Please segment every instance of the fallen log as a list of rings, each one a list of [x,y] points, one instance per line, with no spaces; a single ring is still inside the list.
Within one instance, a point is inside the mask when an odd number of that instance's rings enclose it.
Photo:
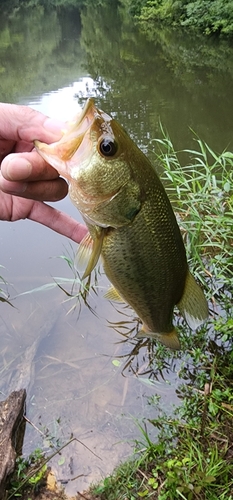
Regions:
[[[25,422],[23,418],[25,408],[26,392],[25,388],[20,390],[12,392],[5,401],[0,402],[0,499],[4,500],[7,484],[9,477],[13,472],[15,467],[15,462],[17,454],[21,454],[25,428]]]

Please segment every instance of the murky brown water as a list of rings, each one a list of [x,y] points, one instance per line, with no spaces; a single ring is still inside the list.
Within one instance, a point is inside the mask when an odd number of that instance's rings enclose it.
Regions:
[[[133,451],[132,440],[141,436],[133,418],[144,419],[158,415],[159,407],[171,411],[172,405],[178,402],[176,392],[179,361],[164,372],[164,378],[151,376],[153,370],[148,365],[150,347],[144,345],[136,355],[132,354],[137,346],[132,333],[128,340],[124,335],[137,325],[133,312],[121,306],[115,307],[102,297],[108,284],[103,274],[99,278],[95,294],[93,290],[88,300],[92,310],[82,302],[80,307],[70,311],[75,302],[57,287],[44,287],[54,282],[54,278],[65,278],[64,288],[71,291],[74,276],[65,261],[56,257],[75,253],[75,245],[60,235],[29,221],[14,223],[0,222],[0,262],[5,268],[0,272],[10,284],[9,291],[15,307],[0,303],[0,389],[2,400],[16,387],[21,377],[28,383],[27,416],[33,425],[27,424],[24,448],[25,456],[39,446],[52,453],[55,445],[64,445],[73,435],[78,441],[73,441],[52,462],[58,478],[66,484],[67,492],[72,494],[112,471],[113,467]],[[202,64],[190,64],[190,57],[184,58],[185,50],[195,58],[193,43],[188,39],[169,38],[166,33],[155,42],[149,41],[133,27],[122,10],[96,10],[95,16],[88,11],[82,14],[82,29],[79,14],[61,11],[45,12],[41,8],[0,20],[1,90],[2,100],[27,104],[51,116],[67,119],[74,115],[86,96],[95,96],[100,106],[115,115],[146,152],[150,139],[159,135],[159,118],[168,130],[177,147],[190,147],[193,139],[188,127],[192,126],[214,148],[220,150],[232,144],[232,85],[233,65],[232,50],[227,46],[228,63],[225,67],[218,53],[224,54],[223,48],[206,43],[206,51],[212,54],[211,60],[203,55]],[[79,215],[68,198],[55,205],[80,220]],[[160,407],[151,406],[147,399],[154,396],[160,397]],[[18,294],[42,286],[40,291],[24,295]],[[169,59],[167,41],[173,58]],[[115,19],[110,31],[111,15]]]

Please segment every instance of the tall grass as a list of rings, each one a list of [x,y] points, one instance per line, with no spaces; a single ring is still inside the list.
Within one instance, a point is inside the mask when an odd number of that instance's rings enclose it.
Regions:
[[[162,178],[176,213],[182,231],[190,265],[194,269],[200,280],[204,283],[204,275],[212,279],[213,289],[220,287],[224,284],[232,291],[233,285],[233,156],[231,152],[225,151],[218,155],[204,142],[196,137],[197,149],[176,152],[170,139],[161,127],[163,138],[154,140],[156,161],[163,166]]]

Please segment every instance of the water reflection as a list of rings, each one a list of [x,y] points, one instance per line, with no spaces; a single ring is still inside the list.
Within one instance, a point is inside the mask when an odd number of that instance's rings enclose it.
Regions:
[[[114,1],[107,5],[87,8],[80,13],[76,10],[67,11],[63,9],[49,10],[39,7],[6,17],[2,16],[0,23],[1,80],[0,84],[1,100],[29,102],[31,97],[38,96],[69,86],[73,92],[74,97],[97,96],[99,106],[114,114],[138,143],[146,149],[151,138],[157,137],[160,133],[159,120],[163,123],[177,149],[192,146],[192,134],[189,130],[189,126],[215,149],[220,151],[232,144],[231,120],[232,108],[233,48],[225,42],[218,42],[160,30],[150,32],[150,38],[133,25],[127,14],[127,10],[119,6],[118,2]],[[74,83],[84,76],[92,78],[93,83],[87,92],[75,89]],[[57,105],[56,115],[62,106],[60,101]]]
[[[66,87],[60,88],[55,91],[43,94],[38,96],[27,103],[33,108],[40,111],[46,110],[48,115],[58,119],[66,121],[69,120],[77,114],[83,107],[83,102],[85,102],[88,97],[99,96],[99,89],[96,81],[90,77],[84,76]]]
[[[82,75],[83,52],[81,49],[79,41],[81,29],[79,11],[69,12],[61,15],[57,9],[46,11],[39,6],[25,11],[16,12],[5,17],[1,15],[0,26],[0,56],[1,64],[0,68],[1,76],[0,87],[1,101],[28,103],[29,95],[40,95],[45,92],[70,84],[73,80]]]
[[[212,42],[201,37],[193,37],[159,29],[147,37],[130,23],[126,10],[103,9],[99,7],[94,12],[88,7],[81,15],[82,22],[81,45],[85,50],[87,60],[86,69],[99,83],[102,99],[109,104],[108,110],[114,111],[120,121],[136,140],[139,145],[148,145],[148,136],[153,137],[159,136],[159,118],[168,130],[176,149],[187,147],[190,143],[191,134],[187,131],[190,127],[214,148],[221,150],[232,143],[231,123],[232,103],[231,93],[233,73],[233,50],[229,44]],[[111,86],[109,91],[103,90],[103,80]],[[114,21],[109,30],[108,16],[114,16]]]
[[[66,254],[68,244],[65,238],[29,221],[21,221],[13,224],[1,223],[0,242],[1,262],[5,267],[3,275],[12,285],[10,297],[42,285],[41,292],[19,296],[13,302],[15,309],[1,303],[0,318],[1,346],[0,366],[2,399],[7,395],[20,371],[26,380],[26,370],[30,368],[27,405],[27,415],[36,427],[27,426],[24,453],[28,454],[38,446],[50,451],[52,445],[64,444],[73,435],[95,452],[101,460],[75,440],[63,451],[64,463],[60,466],[57,459],[52,460],[58,478],[67,482],[67,491],[73,493],[87,487],[89,483],[110,472],[116,464],[131,452],[129,441],[138,435],[132,416],[142,419],[147,418],[164,407],[168,413],[173,402],[177,403],[178,372],[184,355],[168,353],[164,362],[164,351],[149,341],[134,340],[138,322],[132,312],[121,305],[116,307],[102,297],[108,284],[105,276],[99,275],[97,293],[91,293],[88,299],[89,307],[73,308],[74,301],[59,287],[43,289],[52,282],[54,277],[63,278],[62,287],[70,293],[74,275],[63,259],[51,258]],[[1,100],[29,104],[41,111],[64,120],[75,114],[86,97],[96,96],[97,105],[116,116],[141,147],[146,151],[151,138],[159,135],[159,118],[168,130],[176,147],[189,147],[190,136],[188,126],[192,127],[215,148],[222,149],[231,141],[232,99],[232,70],[229,64],[232,48],[227,49],[228,65],[224,63],[224,52],[217,58],[219,47],[202,42],[207,55],[200,69],[193,40],[171,36],[164,32],[155,33],[152,40],[147,40],[144,34],[134,27],[123,9],[112,1],[109,8],[82,11],[81,15],[76,11],[46,11],[42,8],[35,8],[0,19]],[[67,198],[55,205],[80,221],[77,211]],[[161,398],[157,409],[148,405],[148,398]],[[37,341],[35,353],[29,349]],[[70,480],[80,475],[76,481]],[[212,56],[208,67],[210,52]]]

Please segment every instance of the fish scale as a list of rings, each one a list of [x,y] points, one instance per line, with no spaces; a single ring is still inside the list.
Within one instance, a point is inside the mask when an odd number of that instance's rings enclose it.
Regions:
[[[182,295],[187,271],[186,255],[183,251],[183,261],[181,253],[169,252],[170,259],[164,259],[164,247],[170,244],[174,235],[156,231],[156,223],[152,226],[145,223],[144,206],[141,210],[136,217],[132,225],[122,228],[117,231],[112,231],[105,237],[101,253],[105,272],[111,282],[123,297],[152,331],[164,332],[171,331],[173,306],[178,303]],[[141,234],[139,238],[135,235]]]
[[[112,286],[105,296],[111,300],[124,300],[135,310],[144,325],[137,337],[151,337],[174,349],[180,349],[179,338],[172,322],[174,306],[177,305],[190,327],[196,329],[208,318],[208,305],[201,289],[192,276],[189,270],[182,236],[169,200],[164,188],[152,165],[148,159],[131,139],[118,122],[96,107],[93,99],[89,99],[81,113],[59,142],[48,145],[35,141],[36,149],[46,161],[56,168],[59,173],[68,179],[71,199],[82,215],[90,232],[80,244],[76,260],[85,270],[83,278],[89,276],[101,255],[105,272]]]

